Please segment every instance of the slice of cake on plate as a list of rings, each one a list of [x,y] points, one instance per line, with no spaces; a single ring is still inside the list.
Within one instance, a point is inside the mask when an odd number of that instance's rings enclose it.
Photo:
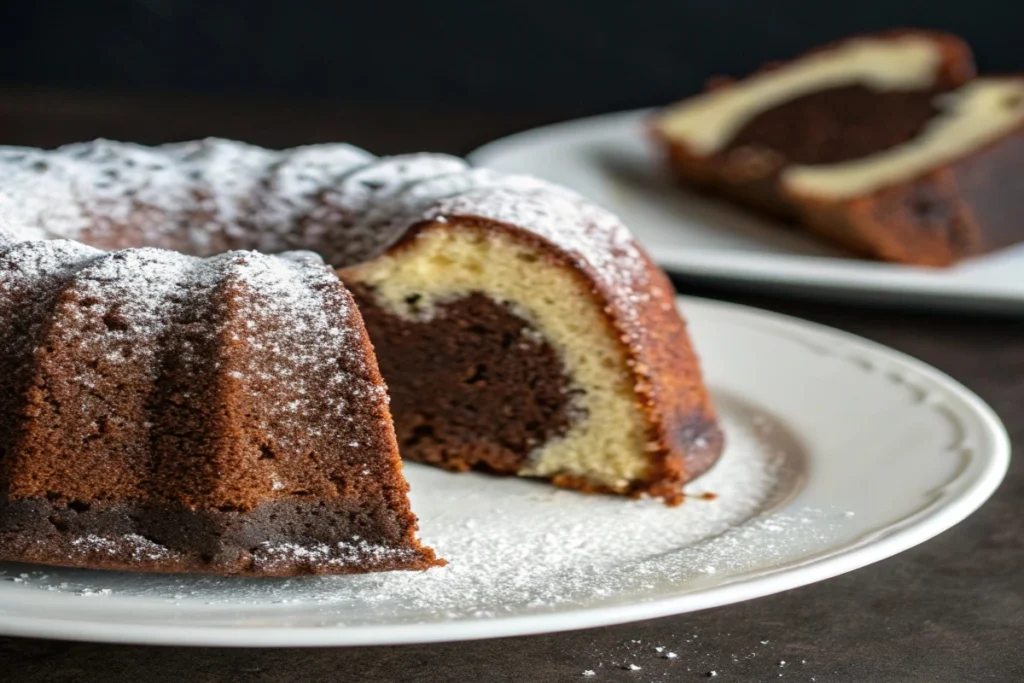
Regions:
[[[1013,76],[975,79],[970,49],[958,38],[930,31],[906,30],[851,38],[814,50],[795,60],[768,67],[745,79],[721,83],[710,91],[668,107],[655,117],[651,128],[677,176],[685,182],[755,208],[799,220],[807,229],[867,256],[897,262],[939,266],[1010,244],[1024,237],[1015,227],[1024,210],[1015,187],[1024,163],[1019,138],[1024,112],[1020,97],[1021,79]]]

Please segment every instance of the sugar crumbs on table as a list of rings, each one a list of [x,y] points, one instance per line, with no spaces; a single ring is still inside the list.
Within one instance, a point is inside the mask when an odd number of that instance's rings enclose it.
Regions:
[[[669,659],[675,659],[678,657],[677,653],[673,652],[670,651],[664,655],[664,658]]]
[[[638,671],[642,669],[643,668],[635,664],[629,664],[627,668],[628,668],[629,671]]]
[[[592,677],[596,676],[596,672],[593,670],[588,669],[582,672],[582,676],[587,677]]]

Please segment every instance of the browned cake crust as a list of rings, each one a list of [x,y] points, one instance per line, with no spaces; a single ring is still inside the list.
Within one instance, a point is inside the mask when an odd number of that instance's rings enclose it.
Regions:
[[[422,547],[409,530],[415,528],[415,517],[403,511],[343,498],[310,502],[283,500],[262,503],[250,510],[194,510],[182,505],[140,501],[62,503],[44,498],[26,498],[0,503],[0,560],[126,571],[154,571],[168,573],[211,573],[248,576],[290,576],[312,574],[346,574],[393,570],[420,570],[443,564],[429,548]],[[339,549],[338,538],[363,540]]]
[[[634,353],[632,367],[638,391],[643,398],[642,408],[651,423],[650,430],[658,445],[654,455],[656,467],[640,491],[665,498],[677,504],[682,502],[682,485],[705,473],[717,460],[724,448],[724,436],[718,425],[716,415],[684,320],[677,314],[672,286],[665,274],[651,262],[652,296],[641,305],[643,318],[651,323],[639,332],[647,338],[641,354]],[[610,316],[609,325],[617,322]]]

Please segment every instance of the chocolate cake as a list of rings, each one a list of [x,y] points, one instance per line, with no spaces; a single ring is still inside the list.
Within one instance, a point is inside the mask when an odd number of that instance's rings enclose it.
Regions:
[[[793,61],[769,67],[742,81],[729,82],[664,110],[654,119],[653,133],[668,154],[672,168],[683,181],[753,207],[797,220],[810,230],[865,255],[905,263],[939,266],[1019,240],[1011,226],[1021,214],[1013,190],[1003,191],[1023,163],[1016,139],[1024,107],[1016,107],[1019,78],[974,79],[970,49],[956,37],[934,32],[907,30],[848,39],[813,51]],[[1003,197],[994,207],[993,192]]]
[[[219,139],[150,148],[101,140],[47,151],[6,147],[0,158],[0,559],[89,567],[272,575],[427,568],[438,560],[416,541],[380,369],[388,385],[402,456],[446,467],[546,478],[563,487],[631,495],[650,494],[678,504],[683,484],[711,466],[723,442],[669,283],[616,218],[574,194],[538,180],[475,170],[452,156],[421,154],[379,159],[347,145],[321,145],[277,152]]]
[[[20,242],[0,253],[0,458],[0,558],[101,568],[267,575],[427,568],[437,563],[431,550],[419,546],[387,405],[386,391],[355,304],[335,276],[314,254],[268,257],[254,252],[231,252],[205,259],[147,247],[105,253],[73,241]]]

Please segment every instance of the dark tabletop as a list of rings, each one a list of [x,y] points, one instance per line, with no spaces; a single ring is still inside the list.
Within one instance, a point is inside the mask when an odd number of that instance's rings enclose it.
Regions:
[[[996,496],[965,522],[914,549],[852,573],[778,595],[696,613],[612,627],[549,635],[424,646],[255,650],[162,648],[0,638],[0,681],[98,681],[109,683],[175,680],[278,682],[304,681],[535,682],[587,680],[645,682],[706,680],[715,671],[715,681],[812,681],[834,683],[1024,681],[1024,458],[1016,458]],[[345,105],[161,97],[87,96],[31,91],[0,91],[0,144],[52,145],[102,136],[151,143],[217,134],[275,146],[343,139],[381,153],[427,150],[464,153],[491,138],[573,114],[542,112],[486,112],[395,104]],[[677,280],[684,293],[740,302],[820,322],[876,340],[922,359],[966,384],[994,407],[1008,427],[1015,451],[1024,445],[1024,320],[964,315],[918,313],[763,296]],[[655,646],[679,653],[676,660],[661,658]],[[597,677],[584,678],[583,670],[595,670]]]

